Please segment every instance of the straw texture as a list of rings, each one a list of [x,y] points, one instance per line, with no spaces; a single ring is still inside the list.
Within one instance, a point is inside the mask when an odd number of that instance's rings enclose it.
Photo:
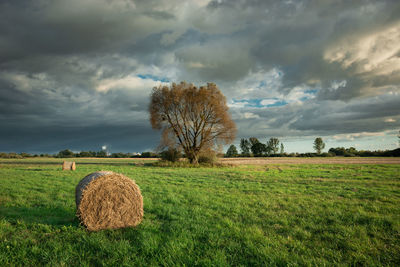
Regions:
[[[62,170],[70,170],[74,171],[76,170],[76,166],[75,162],[68,162],[64,161],[62,166]]]
[[[107,171],[101,171],[92,173],[88,175],[80,181],[76,188],[76,195],[77,215],[80,219],[82,224],[90,231],[96,231],[104,229],[114,229],[137,226],[141,221],[143,217],[143,199],[139,188],[133,180],[121,174]]]

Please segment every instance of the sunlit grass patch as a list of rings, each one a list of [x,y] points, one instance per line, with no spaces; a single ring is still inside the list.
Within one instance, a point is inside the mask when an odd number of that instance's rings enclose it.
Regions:
[[[123,159],[123,164],[80,164],[75,172],[61,171],[60,166],[52,164],[2,164],[0,170],[0,265],[22,265],[27,266],[46,265],[172,265],[211,265],[215,266],[240,265],[388,265],[395,266],[400,264],[400,165],[302,165],[296,164],[257,166],[180,168],[172,167],[156,167],[151,164],[135,165]],[[144,200],[144,221],[136,228],[103,231],[90,234],[81,226],[75,216],[74,190],[79,180],[89,173],[99,170],[108,170],[121,173],[134,179],[141,189]]]

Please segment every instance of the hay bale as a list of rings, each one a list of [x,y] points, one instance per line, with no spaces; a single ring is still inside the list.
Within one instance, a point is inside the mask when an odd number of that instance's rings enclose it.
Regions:
[[[77,215],[89,231],[96,231],[104,229],[114,229],[137,226],[141,221],[143,217],[143,199],[139,188],[134,181],[124,175],[108,171],[100,171],[89,174],[80,181],[76,188],[75,197],[76,197]]]
[[[68,162],[64,161],[62,166],[62,170],[70,170],[74,171],[76,170],[76,166],[75,162]]]

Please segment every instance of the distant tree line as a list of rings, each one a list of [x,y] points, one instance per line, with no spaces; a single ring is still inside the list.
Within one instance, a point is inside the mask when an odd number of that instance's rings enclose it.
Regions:
[[[400,157],[400,148],[392,150],[379,150],[375,151],[363,150],[358,150],[354,147],[346,148],[342,147],[330,148],[327,153],[321,151],[326,147],[321,137],[315,139],[313,146],[317,153],[286,153],[284,144],[278,138],[272,137],[265,143],[260,142],[255,136],[248,139],[242,138],[240,141],[240,153],[235,145],[231,145],[228,149],[225,154],[213,154],[214,158],[218,156],[233,157],[319,157],[332,157],[336,156],[351,157]],[[38,157],[68,158],[77,157],[108,158],[159,158],[170,161],[176,161],[186,156],[178,150],[171,148],[158,153],[148,151],[140,153],[125,153],[121,152],[108,154],[105,150],[97,151],[82,151],[76,153],[68,149],[62,150],[55,154],[31,154],[24,152],[19,153],[11,152],[10,153],[0,152],[0,158],[14,158],[19,159],[23,158]],[[207,162],[211,160],[209,155],[200,155],[199,162]],[[399,139],[400,141],[400,132]]]
[[[347,148],[341,147],[331,148],[326,152],[322,152],[325,147],[325,144],[320,136],[314,140],[313,147],[316,153],[286,153],[284,145],[278,138],[272,137],[265,143],[260,142],[256,137],[250,137],[249,139],[243,138],[240,141],[240,145],[241,153],[239,153],[237,148],[234,144],[230,146],[225,154],[225,157],[319,157],[332,157],[336,156],[353,157],[357,156],[362,157],[400,157],[400,148],[392,150],[380,150],[376,151],[362,150],[359,151],[353,147]]]
[[[248,139],[242,138],[240,141],[240,146],[241,152],[240,155],[235,145],[231,145],[228,149],[225,155],[227,157],[239,157],[237,156],[248,157],[252,156],[256,157],[273,156],[287,155],[284,151],[284,146],[282,142],[278,138],[272,137],[265,143],[260,142],[256,137],[251,137]]]
[[[362,150],[357,150],[353,147],[347,148],[341,147],[338,147],[334,148],[330,148],[328,152],[336,156],[355,157],[353,156],[366,157],[381,157],[379,156],[388,157],[399,157],[400,155],[400,148],[399,148],[392,150],[383,150],[385,151],[380,150],[376,151]]]

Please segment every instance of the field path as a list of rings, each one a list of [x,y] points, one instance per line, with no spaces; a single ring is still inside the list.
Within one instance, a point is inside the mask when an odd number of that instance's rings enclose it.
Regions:
[[[400,164],[400,157],[345,157],[323,158],[319,157],[313,158],[306,158],[284,157],[273,157],[271,158],[224,158],[220,159],[220,162],[238,165],[256,165],[279,164]]]

